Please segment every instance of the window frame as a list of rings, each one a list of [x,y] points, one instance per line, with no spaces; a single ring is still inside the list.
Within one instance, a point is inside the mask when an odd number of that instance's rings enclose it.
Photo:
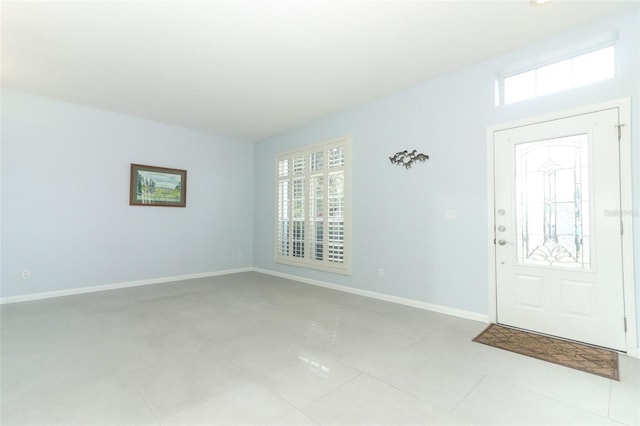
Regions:
[[[288,265],[347,275],[351,275],[351,230],[352,226],[351,211],[351,136],[345,136],[323,142],[297,148],[276,154],[275,162],[275,187],[274,202],[275,206],[274,229],[274,259],[275,263]],[[311,259],[312,249],[311,230],[310,224],[314,222],[309,217],[310,198],[309,190],[311,183],[310,175],[319,176],[319,171],[310,172],[309,159],[312,153],[316,153],[321,150],[327,154],[329,149],[343,147],[344,163],[342,167],[328,168],[328,159],[326,155],[323,163],[322,176],[326,177],[337,172],[342,173],[344,180],[344,190],[343,201],[344,205],[343,228],[343,262],[335,262],[329,261],[329,246],[327,242],[329,233],[329,220],[324,220],[322,225],[323,245],[323,260]],[[292,206],[294,202],[293,194],[294,178],[304,177],[303,207],[304,239],[304,257],[293,256],[294,248]],[[280,182],[288,181],[286,204],[289,225],[287,229],[289,247],[288,254],[281,254],[280,223]],[[293,175],[293,157],[305,156],[306,162],[304,172],[300,175]],[[280,176],[280,161],[289,159],[289,171],[287,176]],[[323,197],[327,197],[329,189],[328,180],[323,178]],[[323,211],[328,213],[329,207],[328,198],[324,198]]]

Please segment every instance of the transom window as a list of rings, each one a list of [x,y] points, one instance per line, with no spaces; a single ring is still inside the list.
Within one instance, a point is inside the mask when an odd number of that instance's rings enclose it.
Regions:
[[[522,72],[502,77],[500,81],[501,104],[509,104],[583,86],[615,77],[615,45],[596,50]]]
[[[350,189],[350,142],[348,138],[342,139],[281,154],[277,157],[276,220],[276,262],[347,274],[350,273],[350,243],[349,239],[350,223],[349,193]]]

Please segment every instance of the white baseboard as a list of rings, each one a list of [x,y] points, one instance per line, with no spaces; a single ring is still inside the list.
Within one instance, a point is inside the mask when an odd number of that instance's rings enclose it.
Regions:
[[[253,271],[254,269],[250,267],[227,270],[209,272],[157,278],[135,281],[102,285],[55,291],[37,293],[0,298],[0,304],[7,304],[66,296],[103,291],[133,287],[157,284],[208,277]]]
[[[469,311],[461,310],[445,306],[432,304],[416,300],[365,290],[355,288],[297,276],[266,269],[258,268],[252,268],[253,271],[313,285],[363,296],[426,310],[485,323],[489,323],[489,316]]]

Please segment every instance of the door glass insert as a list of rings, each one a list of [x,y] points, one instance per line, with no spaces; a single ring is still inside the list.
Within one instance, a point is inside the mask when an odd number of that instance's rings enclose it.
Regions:
[[[588,186],[588,134],[577,135],[519,144],[515,146],[516,177],[515,181],[517,242],[516,246],[518,263],[548,265],[578,269],[590,269],[589,234],[589,214],[590,204]]]

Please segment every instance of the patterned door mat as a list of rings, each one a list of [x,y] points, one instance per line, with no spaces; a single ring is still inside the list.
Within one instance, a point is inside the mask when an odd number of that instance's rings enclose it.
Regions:
[[[618,353],[608,350],[575,342],[567,341],[494,324],[491,324],[473,340],[473,341],[546,361],[619,381],[618,362]]]

